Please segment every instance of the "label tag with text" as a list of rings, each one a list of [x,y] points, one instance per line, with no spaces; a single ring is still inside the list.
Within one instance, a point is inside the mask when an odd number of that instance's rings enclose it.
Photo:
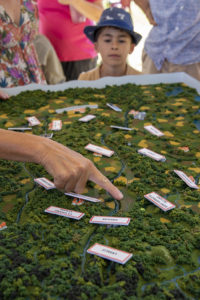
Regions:
[[[129,225],[130,219],[131,218],[124,217],[120,217],[104,216],[93,216],[90,220],[89,222],[91,223],[98,224],[115,225]]]
[[[139,149],[138,152],[139,153],[145,156],[151,157],[153,159],[157,161],[164,161],[162,162],[166,161],[166,160],[165,156],[161,155],[146,148],[141,148],[143,149]]]
[[[132,256],[132,254],[127,252],[123,251],[103,245],[96,243],[86,251],[88,252],[88,253],[99,256],[106,259],[122,264],[125,264]]]
[[[47,190],[54,189],[56,188],[53,182],[48,179],[44,177],[40,178],[35,178],[34,181],[43,187]]]
[[[103,148],[92,144],[88,144],[85,148],[87,150],[97,153],[104,155],[108,157],[111,157],[114,153],[114,151]]]
[[[183,172],[178,170],[174,170],[174,171],[186,184],[190,187],[195,189],[199,189],[199,188],[187,175]]]
[[[121,109],[117,106],[111,103],[106,103],[107,106],[114,110],[118,112],[121,112],[123,110]]]
[[[60,120],[53,120],[52,123],[49,124],[49,129],[54,131],[58,131],[62,129],[62,121]]]
[[[93,119],[97,117],[94,115],[87,115],[79,119],[79,121],[84,122],[88,122]]]
[[[133,130],[133,128],[124,127],[112,125],[110,127],[114,129],[124,130],[129,131]]]
[[[164,135],[164,133],[163,133],[158,129],[152,125],[148,125],[143,127],[152,134],[157,136],[160,137]]]
[[[51,206],[46,209],[45,210],[46,213],[54,214],[56,215],[65,217],[74,219],[79,220],[84,216],[84,213],[71,210],[66,209],[53,206]]]
[[[150,201],[164,211],[167,211],[172,209],[175,208],[175,205],[168,201],[164,198],[162,197],[158,194],[154,192],[150,193],[143,196]]]
[[[101,200],[96,198],[91,197],[84,195],[78,194],[71,192],[67,193],[65,193],[65,195],[75,198],[77,198],[92,202],[101,202]]]
[[[35,126],[40,124],[40,121],[34,116],[30,117],[27,117],[28,123],[29,121],[29,126]]]

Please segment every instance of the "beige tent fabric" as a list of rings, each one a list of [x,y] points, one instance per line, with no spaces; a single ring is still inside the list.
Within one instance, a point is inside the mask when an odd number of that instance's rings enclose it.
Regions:
[[[39,61],[40,64],[44,73],[46,80],[48,84],[56,84],[61,83],[66,81],[66,78],[63,71],[62,66],[53,47],[50,42],[44,35],[38,34],[35,39],[34,43],[37,53]]]

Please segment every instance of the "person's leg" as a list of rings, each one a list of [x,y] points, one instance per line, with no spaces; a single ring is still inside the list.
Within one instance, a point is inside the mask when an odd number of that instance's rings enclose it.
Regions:
[[[142,55],[142,73],[147,74],[153,74],[160,73],[160,71],[156,69],[156,68],[153,61],[148,55],[145,51],[146,50],[143,50]]]
[[[186,65],[181,65],[175,64],[165,61],[162,68],[161,72],[163,73],[180,72],[184,72],[191,76],[200,81],[200,62],[198,63]]]
[[[84,60],[78,61],[65,62],[61,62],[63,69],[65,75],[67,79],[67,81],[74,80],[78,79],[79,74],[83,72],[86,72],[96,67],[97,59],[97,57],[94,57],[96,58]]]

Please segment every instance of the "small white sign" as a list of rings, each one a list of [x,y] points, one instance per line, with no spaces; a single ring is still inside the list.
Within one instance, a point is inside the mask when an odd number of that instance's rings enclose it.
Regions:
[[[9,127],[8,130],[17,131],[21,131],[32,130],[32,128],[30,127]]]
[[[48,213],[57,215],[65,217],[74,219],[79,220],[84,216],[84,213],[79,212],[71,210],[66,209],[53,206],[48,207],[50,208],[45,209],[45,212]]]
[[[96,198],[91,197],[84,195],[78,194],[71,192],[67,193],[65,193],[65,195],[75,198],[77,198],[92,202],[101,202],[101,200]]]
[[[40,124],[40,121],[34,116],[30,117],[27,117],[27,119],[29,123],[30,126],[35,126]]]
[[[53,189],[56,188],[53,182],[44,177],[40,178],[35,178],[34,181],[43,187],[47,190]]]
[[[131,218],[124,217],[120,217],[104,216],[93,216],[90,220],[89,222],[91,223],[98,224],[116,225],[129,225],[130,219]]]
[[[164,133],[163,133],[158,129],[152,125],[148,125],[143,127],[152,134],[157,136],[160,137],[164,135]]]
[[[93,119],[97,117],[94,115],[89,115],[91,114],[87,115],[79,119],[79,121],[84,122],[88,122]]]
[[[134,129],[132,128],[124,127],[112,125],[109,127],[116,129],[130,131]]]
[[[97,146],[92,144],[88,144],[85,148],[87,150],[97,153],[104,155],[108,157],[111,157],[114,153],[115,152],[110,150]]]
[[[121,109],[117,106],[111,103],[106,103],[107,106],[114,110],[118,112],[121,112],[123,110]]]
[[[96,243],[86,251],[88,252],[88,253],[99,256],[106,259],[122,264],[125,264],[132,256],[132,254],[127,252],[123,251],[103,245]]]
[[[60,109],[58,109],[57,108],[56,113],[60,114],[66,111],[66,112],[69,111],[82,111],[87,108],[94,109],[98,108],[98,105],[96,104],[92,105],[83,105],[68,107]]]
[[[164,211],[167,211],[172,209],[175,208],[175,205],[168,201],[164,198],[162,197],[158,194],[154,192],[150,193],[143,196],[150,201]]]
[[[62,129],[62,121],[60,120],[53,120],[52,123],[49,124],[49,129],[54,131],[58,131]]]
[[[164,161],[162,162],[166,161],[166,160],[165,156],[161,155],[146,148],[141,148],[143,149],[139,149],[138,152],[139,153],[145,156],[151,157],[153,159],[157,161]]]
[[[195,189],[199,189],[199,188],[187,175],[183,172],[178,170],[174,170],[174,171],[186,184],[190,187]]]

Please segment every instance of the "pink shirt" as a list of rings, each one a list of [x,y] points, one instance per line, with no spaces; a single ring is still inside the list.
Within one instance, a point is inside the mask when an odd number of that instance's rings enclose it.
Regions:
[[[93,45],[87,38],[83,32],[84,27],[88,25],[92,25],[94,23],[88,19],[84,22],[76,24],[72,22],[70,12],[69,5],[63,5],[59,4],[57,0],[37,0],[38,4],[39,14],[39,19],[40,33],[44,34],[51,42],[55,49],[60,60],[61,61],[72,61],[88,59],[92,58],[97,56]],[[94,2],[97,0],[86,0],[89,2]]]

